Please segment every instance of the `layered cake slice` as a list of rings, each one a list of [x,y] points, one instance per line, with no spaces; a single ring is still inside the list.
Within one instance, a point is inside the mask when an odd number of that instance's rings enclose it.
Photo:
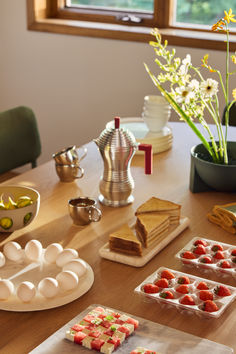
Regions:
[[[129,224],[125,224],[120,227],[120,228],[109,235],[109,245],[110,251],[119,252],[130,255],[139,256],[143,255],[142,254],[142,248],[141,243],[138,239],[134,232],[132,230],[128,225]]]
[[[75,324],[67,331],[65,336],[69,340],[86,348],[95,350],[105,354],[111,354],[117,348],[138,328],[139,324],[138,320],[132,318],[124,314],[121,314],[110,309],[106,309],[102,307],[98,306],[88,313],[80,322]]]
[[[167,231],[170,224],[169,215],[163,214],[156,214],[149,213],[145,214],[142,214],[137,216],[136,224],[135,225],[135,229],[139,238],[144,246],[144,247],[148,247],[151,245]]]
[[[147,214],[151,213],[160,214],[168,214],[170,217],[170,224],[178,224],[179,222],[180,217],[181,205],[175,203],[170,201],[160,199],[155,197],[151,197],[150,199],[141,205],[139,207],[136,211],[135,215]]]

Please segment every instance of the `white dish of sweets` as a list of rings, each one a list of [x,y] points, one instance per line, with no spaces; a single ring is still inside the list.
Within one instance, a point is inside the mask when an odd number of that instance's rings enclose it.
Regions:
[[[78,298],[88,291],[92,285],[94,280],[94,274],[92,268],[83,260],[79,256],[78,252],[74,249],[69,248],[65,249],[58,243],[50,244],[45,250],[39,240],[30,240],[23,250],[18,242],[9,242],[4,245],[3,250],[0,254],[0,309],[11,311],[34,311],[52,308],[64,305]]]

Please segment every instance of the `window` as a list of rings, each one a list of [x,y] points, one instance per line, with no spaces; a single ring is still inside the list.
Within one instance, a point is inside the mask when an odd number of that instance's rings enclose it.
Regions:
[[[148,43],[151,38],[150,29],[157,26],[161,31],[164,39],[168,40],[170,44],[191,47],[195,47],[209,49],[225,50],[224,36],[220,33],[214,33],[210,31],[211,27],[224,13],[224,9],[229,10],[231,7],[236,14],[235,0],[125,0],[27,0],[28,20],[28,29],[33,30],[46,31],[58,33],[66,33],[76,35],[88,36],[144,42]],[[236,50],[236,24],[233,24],[231,38],[231,50]]]

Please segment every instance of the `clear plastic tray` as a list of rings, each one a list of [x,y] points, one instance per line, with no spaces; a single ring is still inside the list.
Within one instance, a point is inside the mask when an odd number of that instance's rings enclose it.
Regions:
[[[236,296],[236,288],[223,284],[206,279],[194,276],[187,273],[184,273],[164,267],[161,267],[144,280],[134,291],[145,299],[149,301],[157,302],[161,304],[175,306],[179,310],[185,312],[194,313],[200,316],[200,317],[217,318],[221,315],[229,304],[233,302]],[[203,310],[204,302],[199,298],[200,292],[197,287],[200,282],[205,282],[213,296],[213,301],[217,306],[219,310],[212,312],[208,312]],[[161,274],[164,269],[170,272],[174,275],[173,279],[169,280],[169,288],[160,288],[158,292],[153,294],[144,292],[144,284],[154,284],[157,280],[161,278]],[[181,284],[178,283],[179,278],[184,276],[188,277],[190,282],[188,285],[189,293],[187,294],[182,294],[176,291],[177,287]],[[231,294],[230,296],[224,296],[224,297],[216,295],[215,290],[218,286],[222,286],[226,287],[230,290]],[[186,305],[181,303],[181,301],[185,295],[190,295],[194,301],[196,305]],[[168,299],[161,297],[161,293],[168,291],[172,293],[174,298],[172,299]]]
[[[233,250],[236,250],[236,246],[204,238],[199,237],[195,237],[187,244],[174,256],[179,259],[184,265],[191,266],[207,271],[212,271],[218,274],[224,275],[236,278],[236,255],[234,256],[231,254]],[[204,254],[198,254],[194,252],[195,242],[200,240],[206,242],[207,246],[203,246],[206,253]],[[224,258],[218,259],[214,257],[215,251],[211,249],[216,245],[220,245],[222,249],[222,253]],[[189,259],[182,257],[186,251],[194,253],[195,259]],[[210,257],[212,263],[205,263],[204,260],[205,257]],[[230,268],[226,268],[222,267],[223,262],[228,262],[228,265],[230,265]]]

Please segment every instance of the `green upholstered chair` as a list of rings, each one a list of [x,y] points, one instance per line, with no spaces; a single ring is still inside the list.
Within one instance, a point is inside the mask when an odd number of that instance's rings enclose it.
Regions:
[[[41,153],[41,144],[36,118],[33,111],[29,107],[20,106],[0,113],[0,172],[1,174],[31,162],[32,168],[36,166],[37,159]]]
[[[231,107],[229,111],[229,125],[234,126],[236,126],[236,103],[234,103]],[[225,118],[226,108],[225,108],[223,113],[222,122],[225,126]]]

